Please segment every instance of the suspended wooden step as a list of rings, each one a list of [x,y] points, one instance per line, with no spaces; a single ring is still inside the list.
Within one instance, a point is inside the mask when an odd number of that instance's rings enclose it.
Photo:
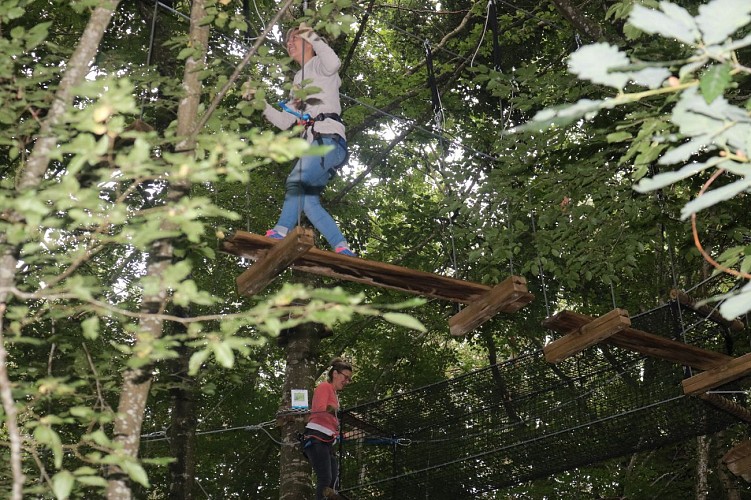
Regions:
[[[751,373],[751,353],[737,358],[731,358],[725,362],[691,377],[684,379],[682,382],[684,393],[690,395],[698,395],[745,376]]]
[[[751,440],[745,440],[730,450],[723,456],[722,461],[732,473],[743,478],[743,479],[751,483]]]
[[[730,362],[733,358],[727,355],[686,344],[632,328],[629,320],[627,326],[623,314],[628,312],[616,309],[601,318],[596,318],[571,311],[563,311],[543,321],[543,326],[566,336],[551,343],[544,349],[552,351],[550,358],[557,362],[596,343],[601,342],[634,351],[646,356],[655,357],[702,370],[710,370]],[[599,319],[598,323],[582,332],[583,327],[595,321]],[[558,346],[552,345],[559,341]],[[589,341],[595,339],[594,343]]]
[[[615,309],[598,318],[589,318],[589,321],[580,326],[570,325],[563,326],[564,317],[562,315],[565,311],[543,322],[543,326],[558,331],[559,327],[565,329],[564,336],[546,345],[543,350],[546,361],[550,363],[557,363],[581,351],[610,337],[616,333],[623,330],[631,325],[627,310]]]
[[[533,300],[533,295],[528,292],[525,277],[511,276],[495,287],[355,257],[349,257],[316,248],[313,244],[313,231],[297,226],[283,240],[275,240],[244,231],[237,231],[222,243],[223,251],[256,262],[237,279],[238,292],[245,295],[252,295],[262,291],[283,269],[290,268],[318,275],[460,303],[469,305],[449,320],[452,335],[462,335],[474,329],[498,312],[514,313]]]

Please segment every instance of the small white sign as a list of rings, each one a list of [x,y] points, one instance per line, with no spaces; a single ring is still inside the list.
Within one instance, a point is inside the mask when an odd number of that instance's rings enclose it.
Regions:
[[[308,409],[309,405],[308,400],[308,391],[303,389],[291,389],[291,407],[294,409]]]

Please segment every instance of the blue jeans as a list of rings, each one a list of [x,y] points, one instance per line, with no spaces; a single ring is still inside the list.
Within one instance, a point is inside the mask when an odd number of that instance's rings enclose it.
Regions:
[[[286,181],[286,193],[280,217],[274,229],[283,234],[297,225],[301,213],[304,212],[308,219],[313,225],[324,237],[332,248],[347,244],[346,240],[331,216],[322,206],[320,200],[320,194],[327,184],[331,177],[330,169],[338,166],[344,162],[346,157],[346,141],[332,137],[322,137],[323,144],[335,147],[323,156],[307,156],[298,160]]]

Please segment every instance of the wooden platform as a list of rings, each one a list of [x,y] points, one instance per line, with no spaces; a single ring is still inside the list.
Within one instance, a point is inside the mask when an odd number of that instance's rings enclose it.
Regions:
[[[582,347],[578,349],[570,349],[565,354],[569,356],[576,353],[598,341],[634,351],[647,356],[663,359],[702,370],[710,370],[729,363],[733,358],[724,354],[690,345],[662,337],[626,326],[622,328],[615,328],[618,323],[623,324],[623,319],[617,319],[615,324],[610,323],[614,331],[610,332],[592,329],[595,338],[600,335],[601,339],[589,344],[581,333],[582,328],[596,320],[596,318],[571,311],[563,311],[543,321],[543,326],[556,332],[563,333],[565,337],[558,339],[549,345],[564,341]],[[550,356],[557,362],[566,357]],[[547,350],[553,350],[546,345],[546,359],[548,355]],[[611,313],[615,316],[621,317],[620,313]],[[604,323],[606,330],[608,324]]]
[[[732,473],[741,477],[746,481],[751,482],[751,440],[745,440],[726,453],[723,457],[722,461]]]
[[[449,321],[452,334],[461,335],[475,328],[498,312],[514,313],[533,300],[533,295],[527,291],[525,278],[518,276],[511,276],[495,287],[355,257],[348,257],[313,247],[313,233],[297,226],[283,240],[275,240],[239,230],[222,243],[222,249],[228,253],[255,261],[253,265],[237,279],[239,294],[252,295],[261,291],[286,267],[314,274],[469,305]]]

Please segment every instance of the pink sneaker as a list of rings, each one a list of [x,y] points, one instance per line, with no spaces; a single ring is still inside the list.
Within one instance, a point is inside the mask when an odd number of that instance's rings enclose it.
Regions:
[[[341,246],[335,248],[335,252],[340,255],[343,255],[351,257],[357,257],[357,255],[347,246]]]
[[[279,240],[284,238],[285,236],[273,229],[268,229],[265,235],[268,238]]]

